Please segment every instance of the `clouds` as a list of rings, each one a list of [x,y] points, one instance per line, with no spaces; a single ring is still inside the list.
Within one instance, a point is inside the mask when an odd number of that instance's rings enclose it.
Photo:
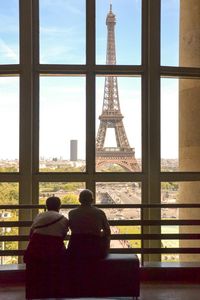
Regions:
[[[50,11],[55,11],[55,8],[63,12],[70,13],[79,16],[84,14],[84,10],[81,8],[85,7],[85,0],[75,0],[77,1],[71,0],[43,0],[41,1],[40,2],[40,7],[46,10],[47,9]]]
[[[85,63],[85,52],[86,42],[85,35],[84,30],[85,32],[85,27],[81,28],[73,24],[61,26],[61,24],[54,22],[48,25],[44,21],[40,28],[40,45],[41,63],[63,63],[63,64],[67,63],[71,64],[72,63]]]
[[[19,1],[15,0],[12,0],[8,1],[0,1],[0,64],[14,64],[19,63],[19,6]]]
[[[12,46],[9,46],[1,37],[0,39],[0,63],[3,64],[10,63],[15,64],[19,62],[19,55],[16,50],[16,45]]]
[[[85,11],[84,1],[71,1],[73,0],[63,1],[64,0],[54,1],[47,0],[41,1],[40,10],[40,58],[41,63],[64,64],[70,64],[77,63],[81,64],[85,63],[85,57],[86,39],[85,28],[86,24],[85,19],[86,18]]]

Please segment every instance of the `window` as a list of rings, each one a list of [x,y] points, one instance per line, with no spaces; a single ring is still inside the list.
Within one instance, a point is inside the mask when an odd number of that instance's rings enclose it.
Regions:
[[[19,240],[18,235],[28,236],[30,224],[38,209],[42,209],[46,197],[53,194],[59,195],[64,202],[64,213],[76,204],[79,192],[84,188],[89,188],[95,193],[97,205],[104,209],[109,219],[112,229],[112,251],[138,253],[142,263],[146,261],[188,261],[199,260],[197,250],[199,246],[198,231],[200,227],[196,215],[200,211],[199,196],[200,168],[199,80],[200,76],[199,61],[199,41],[198,37],[200,4],[193,0],[188,1],[176,0],[121,0],[110,3],[100,0],[55,1],[47,0],[13,0],[0,3],[1,18],[0,47],[0,135],[1,142],[0,157],[0,194],[4,195],[4,188],[10,186],[10,193],[0,202],[1,228],[5,227],[5,221],[10,212],[16,216],[15,220],[28,221],[24,227],[14,224],[16,238],[10,252],[15,259],[18,249],[24,249],[27,241]],[[4,228],[2,243],[8,241]],[[1,263],[11,263],[7,260],[1,259]],[[191,233],[194,240],[188,242]],[[186,233],[184,226],[189,226]]]
[[[117,65],[141,65],[141,15],[142,1],[123,0],[125,1],[119,1],[117,5],[113,2],[112,6],[113,13],[116,17],[115,32],[115,39],[116,61]],[[105,1],[97,0],[96,3],[96,64],[106,64],[107,35],[106,16],[108,15],[109,11],[108,3]]]
[[[85,20],[86,16],[85,11],[85,0],[81,0],[75,1],[71,0],[63,1],[65,0],[55,1],[48,1],[39,1],[40,33],[39,35],[40,39],[40,63],[45,64],[85,64],[85,51],[86,47],[85,30],[86,25]]]
[[[61,77],[49,76],[40,78],[40,143],[39,141],[40,149],[39,155],[40,159],[40,170],[47,172],[60,172],[64,171],[66,172],[71,171],[80,172],[85,170],[85,89],[85,77]],[[70,152],[74,151],[70,147],[70,143],[73,139],[77,141],[77,146],[74,150],[77,156],[75,160],[70,159],[73,153]]]
[[[19,1],[17,0],[11,0],[9,1],[1,1],[0,6],[0,10],[1,14],[0,23],[1,30],[0,37],[0,64],[4,65],[9,64],[18,64],[19,62]]]
[[[19,78],[15,76],[11,76],[7,77],[3,75],[0,79],[0,92],[1,96],[0,107],[0,125],[1,129],[0,134],[1,146],[0,153],[1,161],[0,172],[17,172],[19,169]]]

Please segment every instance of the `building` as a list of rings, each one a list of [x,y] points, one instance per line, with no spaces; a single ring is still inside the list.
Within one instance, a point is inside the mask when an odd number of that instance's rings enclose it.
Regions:
[[[19,120],[12,126],[20,129],[17,141],[19,148],[19,171],[6,170],[0,171],[0,179],[3,194],[5,185],[17,190],[18,213],[16,222],[27,221],[31,223],[36,211],[32,206],[40,203],[39,197],[43,184],[81,183],[98,194],[98,187],[104,182],[115,185],[131,183],[137,186],[140,199],[136,204],[132,197],[120,208],[120,203],[115,204],[116,209],[134,209],[137,203],[140,213],[137,219],[124,220],[120,217],[114,223],[140,226],[140,234],[141,247],[125,249],[119,246],[118,252],[140,253],[142,265],[158,262],[162,274],[162,257],[175,252],[180,262],[184,261],[190,264],[191,275],[195,273],[194,262],[199,262],[199,241],[200,223],[199,219],[200,201],[200,133],[200,104],[199,99],[200,77],[199,30],[200,0],[185,0],[175,1],[177,5],[168,10],[171,1],[149,0],[137,1],[138,32],[139,58],[128,61],[124,59],[114,65],[104,64],[99,60],[97,34],[95,27],[100,25],[95,23],[101,10],[100,1],[95,1],[87,0],[79,10],[79,17],[83,15],[83,23],[86,34],[81,35],[85,47],[73,47],[82,49],[83,60],[67,55],[63,62],[60,55],[52,55],[47,63],[45,59],[46,53],[42,47],[44,32],[39,24],[39,15],[42,23],[42,1],[21,0],[19,8],[20,15],[18,31],[21,35],[17,47],[21,50],[16,64],[11,60],[0,64],[0,71],[4,88],[0,89],[2,106],[6,103],[4,90],[11,91],[13,87],[11,80],[17,80],[16,94],[21,96],[18,100],[19,108]],[[107,76],[114,76],[119,78],[138,79],[141,91],[140,108],[137,113],[142,128],[140,132],[142,154],[141,160],[141,172],[123,172],[112,168],[107,172],[97,172],[95,168],[96,162],[96,103],[98,80]],[[56,115],[55,110],[58,106],[60,94],[55,99],[55,107],[48,117],[40,101],[43,96],[41,89],[45,90],[45,85],[43,80],[45,76],[53,80],[56,87],[60,78],[68,79],[72,77],[84,79],[85,88],[81,103],[85,103],[85,111],[73,102],[68,107],[73,106],[76,113],[72,114],[70,131],[75,127],[86,132],[84,148],[86,149],[86,167],[79,172],[58,170],[58,172],[44,171],[39,168],[40,154],[40,144],[46,137],[40,130],[41,121],[45,125],[46,117],[50,120],[48,125],[52,125],[53,116],[62,129],[70,116],[69,111],[64,111],[65,118],[61,115],[62,107]],[[178,133],[176,140],[178,167],[169,171],[161,165],[163,152],[173,147],[174,141],[171,136],[176,129],[172,125],[174,110],[169,83],[177,84],[178,101],[176,118]],[[178,201],[166,204],[161,202],[162,186],[167,183],[178,184]],[[9,255],[21,257],[21,252],[26,246],[23,235],[28,236],[28,228],[19,224],[19,235],[15,237],[20,249],[10,251]],[[179,210],[179,219],[162,219],[163,210],[172,206]],[[53,126],[48,129],[50,148],[56,144],[58,132]],[[177,239],[178,246],[170,249],[162,246],[162,241]],[[176,51],[170,52],[174,45],[170,42],[172,36],[180,27]],[[168,11],[172,11],[178,16],[176,25],[168,19],[163,23]],[[126,40],[130,41],[133,35],[126,36],[128,31],[124,30],[124,36],[118,44],[125,45]],[[178,229],[176,233],[168,231],[163,233],[163,229],[176,225]],[[101,25],[105,27],[105,19],[110,7],[107,7]],[[3,205],[9,205],[12,210],[11,203],[2,201],[0,209],[4,210]],[[9,126],[7,122],[1,129],[4,133]],[[127,100],[128,111],[135,110]],[[52,31],[53,40],[52,46],[58,42]],[[3,134],[2,146],[8,141]],[[2,236],[2,242],[8,241],[8,236]],[[58,13],[62,11],[54,1]],[[5,227],[6,221],[1,221],[0,225]],[[19,205],[29,205],[23,210]],[[128,50],[128,46],[124,48],[128,58]],[[174,57],[178,57],[178,63],[174,63]],[[78,118],[82,113],[84,122]],[[117,13],[113,1],[113,12]],[[65,91],[66,103],[69,96]],[[125,10],[124,15],[132,10],[130,9]],[[167,130],[167,135],[164,134],[163,127]],[[74,25],[78,20],[74,16]],[[77,91],[81,87],[77,83]],[[131,21],[135,20],[133,13]],[[57,91],[62,92],[61,87]]]
[[[70,161],[77,161],[78,149],[78,141],[76,140],[70,140]]]

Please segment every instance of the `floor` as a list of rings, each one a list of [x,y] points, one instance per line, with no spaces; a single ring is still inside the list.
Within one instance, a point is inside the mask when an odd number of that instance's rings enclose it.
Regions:
[[[155,283],[157,284],[141,284],[141,294],[139,298],[139,300],[200,300],[200,285],[194,285],[188,284],[190,285],[184,284],[185,285],[177,284],[161,284]],[[24,288],[25,287],[19,286],[1,286],[0,289],[0,300],[21,300],[25,299]],[[107,300],[113,299],[117,299],[122,300],[122,298],[107,298]],[[131,298],[123,298],[123,300],[131,300]]]

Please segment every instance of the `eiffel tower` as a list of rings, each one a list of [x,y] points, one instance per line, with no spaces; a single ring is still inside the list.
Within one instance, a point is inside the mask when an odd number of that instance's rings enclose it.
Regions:
[[[119,96],[118,91],[117,77],[111,76],[107,76],[105,79],[103,104],[102,113],[99,117],[100,123],[98,130],[96,141],[96,166],[97,170],[100,170],[101,166],[107,164],[116,164],[122,167],[127,171],[139,171],[139,167],[137,162],[135,158],[135,149],[130,147],[123,123],[123,117],[120,110]],[[106,22],[108,34],[107,35],[107,50],[106,65],[116,65],[115,38],[115,34],[114,27],[116,23],[116,18],[112,11],[112,4],[110,4],[110,10],[107,15]],[[117,147],[104,147],[106,132],[108,128],[113,128],[115,132],[116,143]]]

